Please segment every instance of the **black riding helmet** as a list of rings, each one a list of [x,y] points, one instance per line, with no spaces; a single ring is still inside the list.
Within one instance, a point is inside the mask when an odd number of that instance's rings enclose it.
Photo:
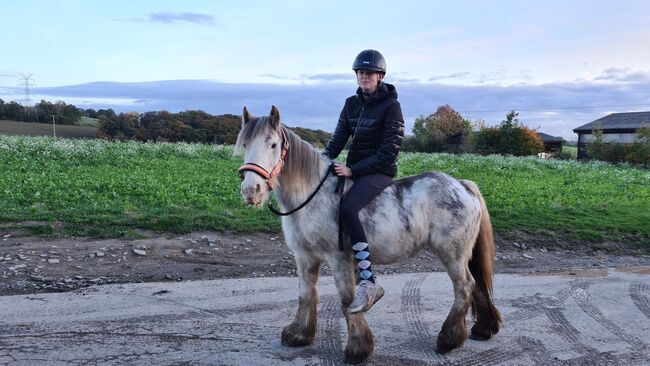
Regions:
[[[371,49],[361,51],[355,59],[352,68],[355,72],[359,70],[368,70],[377,72],[386,73],[386,62],[382,54],[378,51]]]

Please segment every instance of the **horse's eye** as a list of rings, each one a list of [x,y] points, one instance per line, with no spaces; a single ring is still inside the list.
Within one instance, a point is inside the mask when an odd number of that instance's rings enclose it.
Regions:
[[[274,148],[277,146],[276,142],[275,144],[274,142],[271,147]]]

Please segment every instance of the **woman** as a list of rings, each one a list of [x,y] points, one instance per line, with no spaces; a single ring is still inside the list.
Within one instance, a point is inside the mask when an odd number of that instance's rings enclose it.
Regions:
[[[370,247],[362,225],[359,219],[359,211],[388,186],[397,172],[396,160],[404,132],[403,118],[395,87],[382,81],[386,73],[386,63],[384,58],[377,50],[364,50],[355,59],[352,67],[356,74],[359,87],[355,95],[347,98],[334,133],[323,153],[332,160],[336,158],[347,143],[348,139],[352,137],[346,165],[335,164],[336,175],[350,177],[355,182],[341,202],[341,220],[352,242],[359,273],[359,285],[354,299],[348,308],[349,313],[368,311],[384,294],[384,290],[377,283],[371,267]]]

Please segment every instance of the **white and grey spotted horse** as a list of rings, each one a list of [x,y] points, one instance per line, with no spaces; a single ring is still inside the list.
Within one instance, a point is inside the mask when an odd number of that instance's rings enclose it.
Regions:
[[[344,355],[348,362],[361,362],[371,354],[374,348],[373,336],[362,313],[350,314],[345,311],[354,297],[355,285],[355,262],[349,240],[344,245],[345,250],[339,250],[338,233],[338,216],[339,196],[334,193],[338,179],[331,175],[326,179],[331,161],[310,145],[281,124],[278,110],[273,106],[269,117],[254,118],[244,107],[242,127],[235,146],[244,149],[244,166],[239,170],[242,174],[241,194],[246,204],[260,206],[269,200],[271,188],[275,190],[278,203],[283,210],[289,210],[303,204],[323,181],[322,187],[304,208],[290,215],[282,217],[282,225],[286,243],[295,256],[299,281],[299,304],[295,320],[282,330],[282,344],[288,346],[304,346],[312,343],[316,333],[318,295],[316,285],[321,263],[327,263],[332,270],[348,329],[348,340]],[[494,258],[494,245],[490,220],[486,206],[477,186],[471,181],[455,179],[443,173],[430,172],[396,180],[360,212],[360,217],[372,248],[373,264],[386,264],[398,262],[414,256],[424,248],[429,248],[443,263],[453,284],[455,300],[437,338],[437,352],[444,353],[461,346],[467,337],[465,318],[470,306],[475,319],[470,338],[478,340],[488,340],[499,331],[501,317],[491,298]]]

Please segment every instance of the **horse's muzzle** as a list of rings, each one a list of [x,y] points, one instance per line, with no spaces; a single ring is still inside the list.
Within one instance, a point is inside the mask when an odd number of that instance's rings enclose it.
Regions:
[[[242,186],[241,191],[242,199],[246,205],[252,205],[257,207],[261,205],[266,201],[266,196],[269,194],[263,188],[261,184],[258,183],[251,185]]]

